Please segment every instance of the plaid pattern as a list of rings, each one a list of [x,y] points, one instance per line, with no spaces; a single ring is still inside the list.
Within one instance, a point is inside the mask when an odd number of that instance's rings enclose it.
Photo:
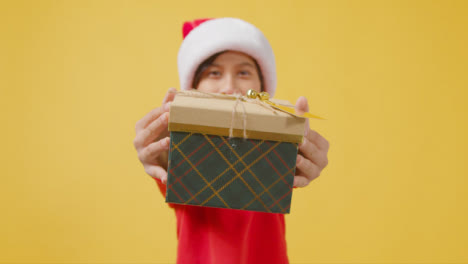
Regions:
[[[172,203],[247,210],[277,213],[289,213],[294,179],[296,158],[298,149],[297,144],[291,143],[259,140],[234,138],[193,133],[179,132],[171,132],[171,149],[170,147],[166,202]]]

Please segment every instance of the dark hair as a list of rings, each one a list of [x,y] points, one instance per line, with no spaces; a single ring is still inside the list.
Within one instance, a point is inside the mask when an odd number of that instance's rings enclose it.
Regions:
[[[200,64],[195,72],[192,84],[192,88],[197,89],[198,84],[200,83],[203,72],[210,66],[211,66],[218,56],[226,52],[227,51],[223,51],[214,54]],[[256,60],[252,58],[255,64],[256,68],[260,81],[261,87],[261,91],[264,91],[264,82],[263,75],[261,71],[260,67]]]

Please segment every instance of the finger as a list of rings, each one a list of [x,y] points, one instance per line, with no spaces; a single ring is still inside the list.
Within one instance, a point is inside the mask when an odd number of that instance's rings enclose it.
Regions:
[[[302,175],[306,177],[311,181],[318,177],[320,174],[321,170],[318,166],[302,156],[303,155],[298,154],[296,163],[296,167],[300,170]]]
[[[323,150],[328,151],[329,147],[329,142],[322,136],[317,132],[309,129],[309,131],[310,132],[306,133],[306,138],[310,141],[314,143],[319,149]]]
[[[147,146],[149,144],[153,142],[157,139],[161,138],[161,134],[168,131],[168,125],[169,113],[163,113],[159,118],[155,120],[151,123],[141,132],[143,139],[143,146]]]
[[[164,112],[169,112],[170,106],[170,102],[169,102],[160,107],[153,109],[140,120],[137,122],[135,128],[137,134],[139,132],[148,126],[152,122],[161,116]]]
[[[146,165],[145,168],[145,172],[152,177],[161,180],[162,183],[166,183],[167,179],[167,171],[163,168],[161,166],[153,165]]]
[[[310,182],[307,177],[303,176],[294,176],[294,182],[293,186],[296,187],[306,187]]]
[[[304,157],[314,163],[321,169],[322,169],[327,166],[328,163],[327,152],[324,150],[319,149],[314,143],[310,141],[306,138],[304,138],[304,140],[299,146],[299,150]]]
[[[139,133],[137,135],[134,140],[134,145],[137,150],[141,149],[141,148],[146,146],[159,137],[162,132],[167,131],[168,127],[168,113],[163,113],[159,118],[155,120],[149,125],[145,128]]]
[[[152,143],[144,148],[138,153],[138,157],[143,164],[154,164],[160,154],[169,150],[169,146],[170,142],[169,136],[156,142]]]

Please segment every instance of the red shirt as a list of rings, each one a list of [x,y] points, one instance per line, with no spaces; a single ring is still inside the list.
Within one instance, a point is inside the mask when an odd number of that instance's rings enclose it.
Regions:
[[[177,257],[177,264],[194,264],[198,263],[209,264],[213,263],[230,264],[252,263],[259,264],[264,263],[273,264],[288,263],[287,250],[285,236],[285,222],[283,214],[268,213],[240,210],[195,206],[172,204],[168,205],[175,209],[177,221],[178,250]],[[159,187],[165,197],[166,186],[156,179]]]

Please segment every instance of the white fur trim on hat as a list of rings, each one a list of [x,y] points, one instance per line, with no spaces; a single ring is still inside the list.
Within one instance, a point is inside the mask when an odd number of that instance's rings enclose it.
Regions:
[[[178,69],[181,89],[186,90],[191,88],[195,72],[199,65],[208,58],[216,53],[228,50],[243,52],[255,59],[259,65],[263,76],[265,90],[273,97],[276,87],[276,66],[273,51],[268,41],[260,30],[253,25],[245,21],[235,18],[219,18],[206,21],[194,28],[185,38],[181,45],[178,55]]]

